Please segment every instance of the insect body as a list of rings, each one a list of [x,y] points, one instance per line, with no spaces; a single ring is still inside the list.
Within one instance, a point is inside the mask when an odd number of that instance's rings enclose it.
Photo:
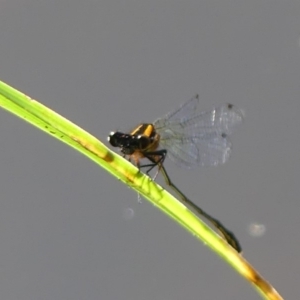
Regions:
[[[229,138],[236,126],[243,121],[243,112],[231,104],[225,104],[217,107],[207,112],[198,112],[199,98],[195,96],[177,109],[152,123],[143,123],[138,126],[130,133],[114,132],[110,133],[108,140],[112,146],[120,148],[124,156],[126,156],[140,168],[148,168],[146,172],[148,174],[156,165],[163,176],[166,182],[180,197],[182,202],[194,210],[198,215],[203,216],[215,226],[231,246],[235,248],[238,252],[242,252],[238,241],[232,232],[228,230],[216,219],[212,217],[187,198],[172,182],[164,167],[163,163],[167,155],[177,164],[182,167],[191,168],[197,166],[213,166],[225,163],[229,158],[231,151],[231,143]],[[141,165],[140,160],[146,157],[150,162],[149,164]]]

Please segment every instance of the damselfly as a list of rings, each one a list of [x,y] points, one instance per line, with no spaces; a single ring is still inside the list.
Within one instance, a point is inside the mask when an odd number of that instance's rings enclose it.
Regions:
[[[175,110],[167,114],[165,117],[158,119],[152,123],[143,123],[139,125],[130,133],[116,132],[111,132],[108,138],[108,140],[113,147],[119,147],[124,156],[135,163],[140,168],[148,168],[146,172],[148,174],[154,167],[158,166],[158,170],[162,173],[167,185],[171,187],[180,197],[182,202],[189,206],[194,212],[210,221],[219,231],[230,245],[241,253],[241,248],[239,243],[232,232],[225,228],[222,223],[205,212],[185,196],[172,182],[163,164],[166,156],[168,157],[181,167],[190,168],[197,166],[213,166],[225,163],[230,156],[232,145],[229,138],[236,126],[243,121],[243,112],[235,106],[231,104],[225,104],[215,107],[211,111],[203,112],[198,112],[199,98],[195,96]],[[141,165],[140,160],[146,157],[150,162],[149,164]]]

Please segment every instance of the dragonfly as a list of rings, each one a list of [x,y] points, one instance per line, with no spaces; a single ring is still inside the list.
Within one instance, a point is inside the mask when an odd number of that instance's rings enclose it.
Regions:
[[[167,185],[179,196],[182,202],[193,210],[199,217],[203,216],[215,227],[227,242],[238,252],[242,251],[240,244],[234,234],[229,230],[218,220],[207,213],[188,198],[171,180],[163,164],[167,156],[180,167],[191,169],[198,166],[216,166],[227,162],[232,151],[232,145],[230,138],[235,129],[243,122],[244,116],[244,112],[232,104],[224,104],[215,107],[208,111],[199,111],[199,96],[197,95],[192,98],[180,106],[163,117],[156,120],[152,123],[142,123],[129,133],[125,133],[118,131],[109,133],[108,140],[111,146],[120,148],[121,153],[136,165],[140,169],[147,168],[146,172],[149,176],[150,171],[157,166],[159,171],[163,176]],[[148,159],[149,163],[142,165],[141,160],[145,158]]]

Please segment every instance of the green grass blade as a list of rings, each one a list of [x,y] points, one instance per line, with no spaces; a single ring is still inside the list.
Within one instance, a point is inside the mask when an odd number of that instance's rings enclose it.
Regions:
[[[249,265],[247,261],[232,248],[220,237],[181,203],[163,188],[142,173],[128,161],[113,152],[97,139],[79,127],[57,113],[6,84],[0,81],[0,106],[4,109],[21,118],[55,138],[72,147],[83,154],[140,194],[186,229],[193,235],[202,241],[217,253],[226,261],[238,272],[253,284],[254,286],[265,299],[282,299],[273,287],[267,282]]]

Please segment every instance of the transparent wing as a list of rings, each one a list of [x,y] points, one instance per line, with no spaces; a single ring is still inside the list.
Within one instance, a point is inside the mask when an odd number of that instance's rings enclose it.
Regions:
[[[160,136],[160,146],[168,151],[168,156],[179,165],[190,168],[194,166],[205,165],[215,165],[225,163],[229,158],[231,151],[231,144],[229,137],[232,133],[237,125],[243,121],[243,112],[236,107],[230,104],[225,104],[217,107],[207,112],[197,112],[198,104],[198,98],[194,97],[181,106],[175,111],[166,115],[165,117],[157,120],[153,123],[157,132]]]
[[[200,96],[196,95],[195,96],[181,105],[176,109],[175,110],[168,113],[163,119],[166,120],[172,120],[181,119],[187,117],[191,117],[194,113],[195,115],[199,102],[199,97]]]

